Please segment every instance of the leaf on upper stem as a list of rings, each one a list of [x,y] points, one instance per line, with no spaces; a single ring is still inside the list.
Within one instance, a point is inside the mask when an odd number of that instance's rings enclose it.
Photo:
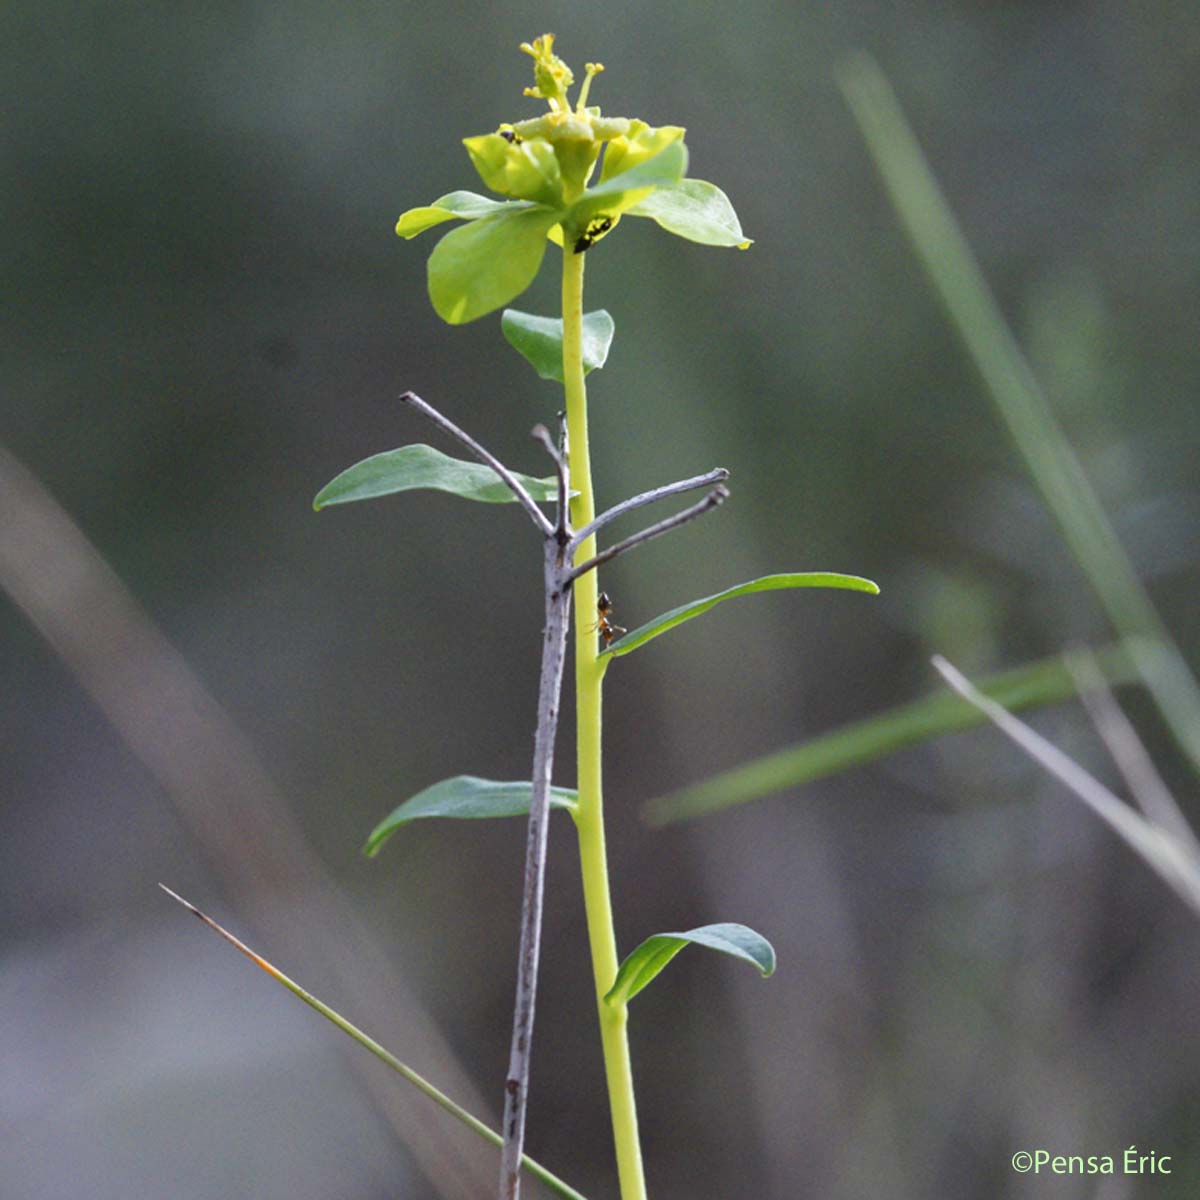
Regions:
[[[622,962],[612,987],[605,997],[606,1002],[612,1004],[626,1003],[648,985],[685,946],[692,943],[705,946],[744,960],[755,966],[765,979],[775,972],[776,960],[774,949],[768,941],[752,929],[738,923],[720,923],[697,928],[686,932],[656,934],[644,941]]]
[[[471,221],[500,213],[530,209],[532,205],[527,201],[497,201],[473,192],[460,190],[450,193],[435,200],[429,205],[411,209],[402,214],[396,225],[396,234],[408,240],[430,228],[449,220],[458,219]]]
[[[641,814],[650,825],[661,826],[726,809],[842,772],[936,737],[980,726],[987,718],[960,697],[941,691],[765,756],[681,790],[646,802]],[[1075,698],[1075,683],[1059,655],[986,677],[979,682],[980,690],[1013,711],[1058,703]],[[1104,647],[1096,656],[1109,683],[1118,685],[1136,682],[1137,674],[1125,653],[1117,646]]]
[[[414,489],[435,489],[472,500],[491,503],[513,502],[517,498],[491,467],[453,458],[428,445],[414,444],[374,455],[357,463],[339,474],[316,495],[313,504],[316,511],[330,505],[369,499]],[[557,480],[553,478],[537,479],[514,472],[514,476],[535,501],[554,501],[557,497]]]
[[[711,183],[694,179],[681,179],[675,184],[662,186],[628,211],[627,215],[651,218],[667,231],[697,243],[714,246],[748,248],[753,242],[744,235],[733,206],[723,191]]]
[[[708,611],[721,602],[739,596],[771,590],[801,588],[831,588],[878,594],[879,588],[875,583],[865,578],[837,573],[815,572],[768,575],[733,587],[714,595],[696,600],[662,614],[624,636],[601,654],[616,657],[629,653],[671,629]]]
[[[542,262],[547,244],[546,234],[562,215],[556,211],[537,206],[499,212],[449,232],[437,245],[428,260],[427,279],[430,298],[437,314],[450,324],[468,323],[510,302],[531,284]]]
[[[461,775],[432,785],[403,802],[375,827],[368,839],[363,852],[369,856],[374,856],[386,840],[401,827],[415,820],[430,818],[465,819],[486,819],[527,815],[531,806],[532,786],[531,782],[499,782],[466,775]],[[551,787],[550,808],[565,809],[573,814],[577,806],[577,792],[571,789]]]
[[[513,309],[507,309],[502,313],[501,326],[505,338],[534,368],[541,378],[562,383],[564,379],[562,350],[563,334],[563,320],[524,313]],[[614,322],[606,310],[599,310],[584,314],[582,321],[582,354],[585,374],[605,364],[615,330]]]

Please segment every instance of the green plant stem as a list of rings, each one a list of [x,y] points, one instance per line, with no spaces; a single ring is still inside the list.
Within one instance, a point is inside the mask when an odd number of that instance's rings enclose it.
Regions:
[[[1028,361],[1020,349],[882,71],[870,56],[859,52],[841,64],[839,82],[898,215],[957,332],[983,378],[997,408],[1060,530],[1174,737],[1195,768],[1200,772],[1200,687],[1140,581],[1078,459],[1058,423]]]
[[[626,1004],[609,1004],[604,1000],[617,975],[618,959],[609,886],[603,817],[601,743],[603,661],[597,654],[597,638],[589,632],[595,625],[598,594],[597,571],[591,570],[574,584],[578,807],[575,814],[589,939],[622,1200],[645,1200],[646,1192],[640,1148],[627,1029],[628,1012]],[[589,453],[582,343],[584,254],[575,254],[569,243],[565,245],[562,288],[564,381],[572,487],[578,492],[571,503],[572,526],[581,529],[596,517]],[[595,556],[595,535],[580,544],[574,562],[582,563]]]

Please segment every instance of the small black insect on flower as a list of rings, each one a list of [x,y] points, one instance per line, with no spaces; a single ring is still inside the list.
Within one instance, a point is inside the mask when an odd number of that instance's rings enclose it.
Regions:
[[[589,249],[595,242],[613,227],[613,218],[609,216],[599,216],[591,219],[584,232],[575,242],[573,247],[576,254],[582,253]]]

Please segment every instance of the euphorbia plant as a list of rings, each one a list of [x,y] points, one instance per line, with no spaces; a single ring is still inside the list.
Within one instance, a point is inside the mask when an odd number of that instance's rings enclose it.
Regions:
[[[765,938],[742,925],[727,923],[649,936],[621,962],[614,933],[606,854],[601,779],[601,684],[611,662],[729,598],[779,588],[828,587],[877,592],[874,583],[856,576],[813,572],[767,575],[672,609],[629,633],[614,624],[610,603],[598,585],[599,567],[612,558],[716,507],[726,496],[721,468],[641,493],[597,515],[590,463],[585,375],[606,361],[615,326],[608,312],[582,310],[585,258],[627,217],[648,217],[669,232],[709,246],[748,247],[730,200],[711,183],[688,178],[684,128],[604,115],[586,101],[599,64],[589,64],[575,103],[568,96],[575,80],[547,34],[521,47],[534,61],[534,84],[525,94],[545,101],[549,111],[463,142],[481,179],[502,200],[458,190],[400,216],[396,229],[406,239],[453,219],[465,222],[441,238],[428,260],[428,291],[436,312],[451,325],[472,321],[502,308],[530,286],[551,242],[562,250],[562,312],[556,318],[506,310],[501,319],[504,335],[544,379],[562,383],[566,414],[557,440],[541,424],[533,431],[554,465],[553,478],[534,478],[512,472],[439,411],[409,391],[401,398],[465,447],[478,463],[451,458],[427,446],[413,445],[376,455],[339,474],[316,498],[316,508],[422,487],[438,488],[473,500],[519,502],[543,538],[546,617],[532,780],[513,784],[460,775],[427,788],[396,808],[373,832],[366,848],[372,855],[405,823],[423,817],[480,818],[530,814],[512,1054],[506,1082],[500,1196],[517,1196],[532,1032],[547,819],[551,807],[568,810],[577,830],[587,924],[622,1200],[646,1197],[626,1028],[629,1002],[689,943],[707,946],[749,961],[767,976],[774,970],[774,953]],[[575,617],[576,788],[551,786],[559,694],[572,603]],[[598,552],[596,534],[611,522],[657,499],[699,488],[709,489],[701,502]],[[538,505],[556,501],[553,520]]]
[[[555,530],[560,555],[571,554],[547,575],[550,690],[541,697],[539,731],[545,737],[548,712],[558,709],[554,643],[566,630],[554,617],[554,601],[574,592],[577,725],[576,794],[558,793],[576,825],[622,1200],[645,1196],[626,1026],[629,1000],[690,940],[747,957],[768,975],[775,964],[769,944],[744,926],[717,925],[681,934],[655,935],[620,965],[613,927],[604,834],[601,779],[601,688],[608,663],[728,596],[712,597],[672,612],[618,640],[601,604],[596,545],[596,512],[589,454],[585,374],[605,361],[615,326],[606,312],[583,313],[585,257],[627,216],[649,217],[671,233],[711,246],[749,246],[726,194],[710,183],[686,178],[685,129],[671,125],[654,127],[639,119],[606,116],[586,101],[599,64],[589,64],[576,102],[568,96],[575,79],[547,34],[521,47],[534,61],[534,84],[525,94],[546,101],[549,111],[464,141],[482,181],[503,200],[458,190],[400,216],[396,232],[407,239],[454,218],[466,222],[440,240],[428,260],[428,289],[435,311],[451,325],[473,321],[511,302],[533,282],[550,241],[562,249],[562,311],[559,319],[506,311],[501,322],[506,336],[544,378],[562,381],[567,423],[559,490],[565,499],[567,463],[572,494]],[[532,784],[488,801],[486,783],[459,776],[399,807],[372,836],[371,849],[418,811],[457,815],[465,803],[473,816],[525,807],[553,755],[553,728]],[[502,1181],[502,1194],[515,1194],[532,1021],[532,978],[520,989],[504,1127],[511,1163]],[[524,924],[534,937],[522,946],[521,971],[536,970],[541,864],[549,778],[543,779],[545,799],[530,808],[539,833],[531,837]],[[392,458],[383,477],[378,459],[361,464],[332,483],[317,503],[357,498],[358,484],[370,478],[372,495],[411,486],[410,463]],[[846,575],[776,575],[730,590],[729,595],[774,587],[835,586],[875,591],[870,582]],[[685,484],[714,483],[723,474],[715,472]]]

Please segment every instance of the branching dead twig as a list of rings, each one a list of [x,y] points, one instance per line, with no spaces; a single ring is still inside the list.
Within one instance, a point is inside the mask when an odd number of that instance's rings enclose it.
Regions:
[[[574,535],[575,543],[581,544],[608,524],[629,512],[675,494],[725,482],[729,477],[729,471],[724,468],[717,468],[705,474],[658,487],[634,496],[613,506],[598,516]]]
[[[570,617],[571,581],[567,574],[569,534],[569,481],[566,463],[541,424],[532,431],[554,460],[559,479],[558,522],[544,543],[545,624],[534,753],[531,800],[526,847],[519,953],[513,1025],[502,1128],[500,1195],[515,1200],[519,1193],[519,1174],[522,1157],[541,936],[547,839],[548,835],[553,762]]]
[[[572,581],[633,548],[681,526],[719,506],[729,495],[728,489],[719,483],[701,501],[677,514],[642,530],[600,552],[572,570],[569,575]]]

